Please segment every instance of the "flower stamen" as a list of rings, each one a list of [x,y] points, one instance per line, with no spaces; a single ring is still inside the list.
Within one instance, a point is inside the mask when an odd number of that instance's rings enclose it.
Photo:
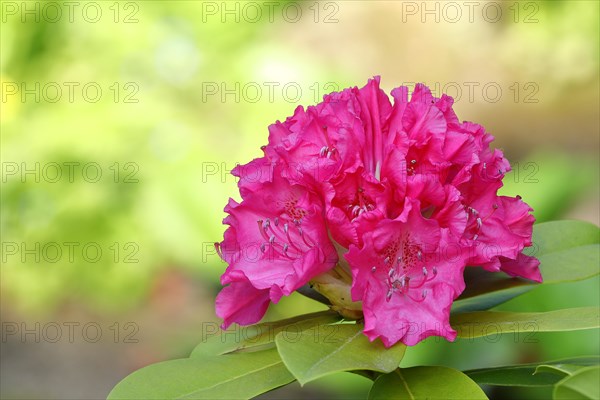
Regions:
[[[424,285],[436,278],[438,272],[435,266],[429,270],[426,265],[423,265],[424,257],[421,247],[414,243],[410,239],[410,235],[406,235],[403,239],[399,239],[391,243],[384,251],[383,265],[389,267],[386,279],[389,291],[385,294],[388,302],[396,291],[416,302],[423,302],[427,293],[424,289],[421,296],[415,296],[413,291],[423,288]],[[390,258],[394,257],[395,262],[390,265]],[[375,267],[371,271],[376,272]]]
[[[260,249],[263,254],[267,252],[267,245],[277,255],[290,259],[295,259],[305,253],[307,249],[315,247],[317,242],[305,233],[301,225],[301,219],[293,219],[292,222],[296,229],[296,233],[289,229],[289,220],[286,221],[284,216],[274,217],[272,225],[270,219],[258,220],[257,222],[259,231],[265,242],[261,243]],[[306,211],[297,209],[291,214],[296,214],[300,216],[304,215]],[[217,252],[221,251],[218,248]]]

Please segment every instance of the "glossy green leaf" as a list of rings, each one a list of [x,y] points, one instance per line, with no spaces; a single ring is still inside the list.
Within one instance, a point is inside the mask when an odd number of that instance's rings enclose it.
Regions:
[[[512,365],[489,368],[476,369],[463,372],[479,384],[484,384],[498,386],[550,386],[560,381],[565,376],[554,373],[550,373],[549,368],[561,368],[566,365],[582,367],[598,364],[600,361],[600,356],[587,356],[583,357],[579,357],[527,364]]]
[[[461,295],[452,305],[452,313],[487,310],[535,288],[537,286],[528,281],[517,278],[510,278],[498,273],[486,271],[480,268],[467,268],[464,275],[466,287],[465,291]]]
[[[389,372],[397,368],[404,354],[406,347],[400,343],[387,350],[380,341],[370,342],[362,331],[364,326],[357,324],[334,324],[336,325],[320,326],[295,334],[288,332],[282,332],[277,335],[276,342],[278,350],[285,365],[302,385],[319,377],[336,372],[356,370],[371,370],[381,372]]]
[[[482,311],[458,314],[452,315],[450,321],[452,326],[461,338],[473,338],[513,332],[528,333],[570,331],[596,328],[600,327],[600,307],[582,307],[539,313],[525,313]]]
[[[567,364],[557,364],[555,365],[540,365],[534,370],[534,375],[547,373],[554,374],[562,378],[571,375],[580,369],[584,368],[586,367],[581,365]]]
[[[590,278],[599,274],[600,268],[600,246],[596,244],[592,244],[546,254],[538,257],[545,284],[576,281]]]
[[[600,228],[594,224],[588,222],[575,220],[563,220],[559,221],[554,221],[546,222],[534,225],[533,238],[533,248],[534,252],[529,254],[537,257],[562,251],[581,246],[600,243]]]
[[[264,351],[218,356],[172,360],[151,365],[134,372],[119,383],[109,394],[107,399],[247,399],[292,382],[294,378],[285,367],[275,348]]]
[[[484,384],[498,386],[522,386],[526,387],[547,386],[551,386],[558,382],[562,377],[554,374],[542,373],[534,375],[536,366],[510,366],[512,367],[491,368],[474,372],[466,371],[466,374],[479,384]]]
[[[445,367],[433,366],[396,369],[394,372],[378,377],[369,394],[369,400],[408,399],[412,400],[427,399],[487,399],[486,395],[478,385],[467,376],[460,371]]]
[[[524,251],[540,260],[540,266],[545,284],[576,281],[587,279],[600,274],[600,229],[593,224],[581,221],[554,221],[534,225],[533,240],[534,245]],[[452,313],[485,310],[505,302],[530,290],[535,288],[537,284],[521,279],[507,277],[501,274],[488,272],[477,268],[468,268],[465,272],[466,289],[454,303],[452,309]]]
[[[292,334],[321,325],[327,325],[338,321],[342,318],[336,312],[330,311],[322,311],[277,321],[263,323],[246,327],[235,326],[227,331],[222,331],[215,325],[210,325],[211,329],[211,334],[202,341],[192,352],[190,357],[200,357],[237,352],[257,351],[275,347],[274,341],[277,334],[284,331],[288,332]]]
[[[534,246],[525,252],[539,259],[544,283],[553,283],[577,281],[593,277],[600,274],[600,228],[593,224],[582,221],[565,220],[567,221],[553,221],[540,224],[534,226],[533,237]]]
[[[572,400],[585,399],[600,399],[600,366],[593,366],[578,370],[571,375],[566,377],[556,384],[553,394],[553,398],[556,400],[564,400],[568,399]]]

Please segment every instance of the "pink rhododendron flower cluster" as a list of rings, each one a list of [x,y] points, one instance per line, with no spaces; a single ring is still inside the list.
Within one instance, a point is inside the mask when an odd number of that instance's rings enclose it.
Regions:
[[[425,85],[417,85],[409,99],[407,87],[392,89],[393,104],[380,88],[378,76],[361,89],[351,88],[325,96],[322,103],[306,108],[298,107],[290,118],[269,126],[269,143],[261,149],[265,155],[235,169],[242,201],[229,200],[224,221],[229,226],[217,248],[228,267],[221,279],[224,287],[217,297],[216,310],[226,329],[231,323],[250,324],[260,320],[270,304],[308,285],[329,299],[332,308],[348,318],[364,319],[364,333],[371,341],[380,338],[387,347],[399,342],[412,346],[432,334],[453,340],[457,334],[449,325],[450,307],[465,288],[463,273],[466,266],[475,266],[541,282],[537,260],[521,252],[531,244],[533,218],[530,207],[520,199],[496,195],[510,166],[500,150],[489,149],[493,138],[482,126],[469,122],[460,122],[452,109],[453,99],[445,95],[436,99]]]

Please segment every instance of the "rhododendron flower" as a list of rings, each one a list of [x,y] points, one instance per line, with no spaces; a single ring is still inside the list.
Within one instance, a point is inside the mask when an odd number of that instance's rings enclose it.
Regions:
[[[537,259],[523,254],[524,247],[531,246],[533,219],[530,207],[519,198],[498,196],[497,192],[510,165],[500,150],[489,149],[493,138],[480,125],[459,121],[452,109],[453,99],[445,95],[436,99],[425,85],[417,85],[409,99],[407,87],[392,90],[393,104],[380,88],[377,76],[361,89],[351,88],[324,96],[324,102],[306,108],[298,107],[292,116],[269,127],[269,143],[262,147],[263,156],[234,169],[242,199],[239,203],[231,199],[225,209],[227,229],[222,242],[215,245],[228,266],[220,281],[225,287],[216,298],[216,311],[226,329],[231,323],[250,324],[260,320],[270,304],[308,285],[326,297],[334,310],[347,318],[364,319],[364,333],[371,341],[379,337],[387,348],[399,342],[412,346],[432,334],[452,341],[456,335],[449,322],[451,304],[464,290],[463,272],[466,267],[478,266],[490,271],[503,271],[512,276],[541,281]]]

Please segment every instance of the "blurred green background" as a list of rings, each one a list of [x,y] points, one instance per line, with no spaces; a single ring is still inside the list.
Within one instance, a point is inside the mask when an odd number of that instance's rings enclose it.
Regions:
[[[599,3],[595,1],[494,2],[310,1],[239,2],[161,1],[2,2],[0,45],[2,200],[1,219],[2,251],[1,284],[1,398],[102,398],[123,376],[148,363],[187,355],[217,321],[212,306],[225,265],[215,254],[211,243],[222,240],[222,209],[230,196],[238,199],[236,181],[227,171],[260,155],[268,136],[267,125],[290,116],[296,106],[314,104],[327,92],[365,83],[370,76],[381,75],[384,89],[417,82],[427,83],[438,97],[443,90],[456,98],[455,110],[461,120],[480,122],[496,137],[495,146],[503,148],[514,169],[505,179],[504,194],[521,195],[535,210],[537,221],[571,217],[599,224]],[[431,339],[407,352],[403,365],[434,364],[468,368],[599,353],[598,331],[562,333],[465,341],[451,344]],[[503,309],[544,311],[562,307],[598,304],[598,278],[590,281],[541,288],[503,305]],[[298,384],[269,394],[264,398],[365,398],[369,385],[363,377],[345,374],[309,384],[300,393]],[[322,308],[296,294],[270,309],[268,318],[274,319]],[[491,391],[493,398],[548,397],[545,391],[509,392]]]

